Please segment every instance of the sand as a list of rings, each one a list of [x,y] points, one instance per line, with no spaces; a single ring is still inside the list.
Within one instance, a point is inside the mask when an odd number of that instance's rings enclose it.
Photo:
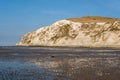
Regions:
[[[8,46],[10,47],[0,47],[0,79],[3,80],[119,80],[120,78],[120,51],[119,49],[105,48],[72,48],[48,47],[18,47],[14,46],[12,47]]]

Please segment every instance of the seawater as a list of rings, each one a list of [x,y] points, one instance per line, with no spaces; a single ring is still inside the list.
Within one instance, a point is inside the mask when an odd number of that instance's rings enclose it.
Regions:
[[[72,48],[44,47],[26,47],[6,46],[1,46],[0,49],[0,80],[119,80],[120,78],[120,51],[119,49],[107,48]]]

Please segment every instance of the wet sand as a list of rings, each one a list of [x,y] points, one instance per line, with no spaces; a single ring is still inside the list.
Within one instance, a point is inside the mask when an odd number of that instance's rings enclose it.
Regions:
[[[105,48],[62,48],[40,47],[18,47],[12,46],[14,47],[7,46],[9,47],[5,46],[6,47],[1,46],[0,49],[0,80],[119,80],[120,78],[120,51],[119,49]]]

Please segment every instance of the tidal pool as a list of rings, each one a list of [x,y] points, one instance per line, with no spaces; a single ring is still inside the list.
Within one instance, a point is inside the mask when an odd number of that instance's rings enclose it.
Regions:
[[[118,49],[108,49],[96,48],[92,49],[86,48],[60,48],[42,47],[0,47],[0,80],[119,80],[120,78],[120,50]]]

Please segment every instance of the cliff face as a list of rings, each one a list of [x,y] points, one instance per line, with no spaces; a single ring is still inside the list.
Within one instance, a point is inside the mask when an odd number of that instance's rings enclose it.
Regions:
[[[115,19],[111,19],[111,17],[109,20],[107,19],[109,21],[101,20],[102,19],[98,20],[93,18],[90,22],[90,20],[84,20],[78,21],[78,18],[75,22],[75,19],[69,19],[58,21],[51,25],[46,27],[44,27],[32,32],[30,32],[24,35],[22,39],[15,45],[22,46],[61,46],[78,47],[120,47],[120,20]]]

